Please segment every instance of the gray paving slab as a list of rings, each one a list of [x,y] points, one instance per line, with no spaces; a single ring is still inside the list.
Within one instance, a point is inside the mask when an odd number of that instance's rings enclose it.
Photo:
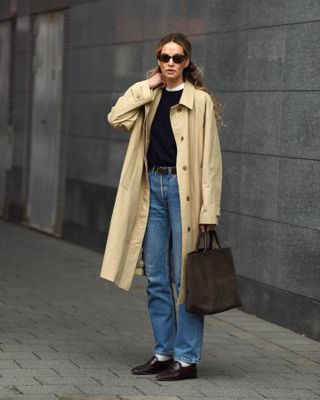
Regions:
[[[154,376],[133,376],[130,372],[131,367],[147,360],[152,355],[153,339],[146,304],[145,281],[143,277],[135,278],[132,289],[127,293],[99,277],[102,255],[21,226],[0,220],[0,400],[131,400],[150,399],[154,400],[235,399],[320,400],[320,343],[281,327],[238,310],[233,310],[206,318],[203,356],[198,368],[198,379],[175,382],[157,382]]]
[[[71,394],[78,393],[83,394],[84,392],[79,389],[76,385],[36,385],[38,386],[32,385],[34,386],[26,385],[14,385],[21,394],[38,395],[44,395],[49,394],[47,395],[62,394]]]
[[[0,362],[1,364],[3,360],[13,360],[17,359],[22,360],[22,359],[27,360],[29,359],[34,360],[39,358],[33,353],[31,352],[18,352],[20,351],[13,352],[9,352],[11,351],[6,352],[2,351],[1,353],[0,351]]]
[[[37,395],[33,394],[29,396],[30,395],[24,395],[19,394],[21,395],[13,396],[9,395],[2,399],[7,400],[57,400],[57,396],[55,395],[49,395],[47,394],[43,396],[44,395]]]
[[[23,369],[20,368],[16,369],[2,369],[1,372],[1,376],[2,378],[17,377],[17,378],[22,377],[35,376],[33,377],[48,376],[58,376],[56,372],[52,369],[51,368],[43,369],[45,368],[37,369],[31,369],[33,368],[27,369]]]
[[[17,385],[40,385],[41,383],[36,379],[32,376],[23,376],[17,377],[19,376],[3,377],[4,376],[0,377],[0,387],[5,387]]]
[[[89,395],[99,395],[103,394],[114,395],[138,395],[145,394],[134,386],[108,385],[106,386],[79,386],[79,390],[80,389],[82,393]]]
[[[12,395],[7,396],[4,398],[2,399],[9,400],[57,400],[57,399],[56,395],[36,395],[32,394],[34,395],[24,395],[10,396]]]
[[[93,396],[89,395],[89,396],[70,396],[64,397],[66,396],[59,397],[60,400],[144,400],[146,396],[135,396],[117,395],[97,396]],[[157,396],[148,396],[148,400],[180,400],[180,397],[172,396],[165,396],[161,397]]]

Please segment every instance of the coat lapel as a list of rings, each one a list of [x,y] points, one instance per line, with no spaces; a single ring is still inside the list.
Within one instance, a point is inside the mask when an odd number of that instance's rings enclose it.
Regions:
[[[145,156],[146,154],[150,140],[150,132],[152,123],[157,109],[160,101],[162,92],[161,88],[156,88],[154,91],[154,99],[151,103],[147,103],[145,106],[145,116],[144,127],[145,149]]]
[[[194,86],[191,82],[187,81],[185,81],[185,85],[184,89],[180,98],[179,104],[183,105],[192,110],[194,103],[195,88]]]

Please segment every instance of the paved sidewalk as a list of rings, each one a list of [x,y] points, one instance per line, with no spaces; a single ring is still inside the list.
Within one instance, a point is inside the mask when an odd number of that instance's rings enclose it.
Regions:
[[[131,367],[144,362],[152,355],[153,340],[146,307],[145,277],[135,278],[132,290],[125,292],[99,277],[102,255],[23,227],[0,220],[0,399],[41,400],[92,399],[101,400],[109,398],[120,399],[177,399],[186,400],[208,398],[217,400],[236,399],[283,399],[320,400],[320,343],[240,311],[233,310],[206,318],[203,359],[199,366],[199,379],[176,382],[157,382],[154,377],[137,377],[130,374]]]

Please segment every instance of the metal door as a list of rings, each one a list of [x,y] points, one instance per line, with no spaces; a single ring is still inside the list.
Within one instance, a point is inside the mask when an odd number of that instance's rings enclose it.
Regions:
[[[59,175],[59,162],[61,126],[62,71],[63,49],[63,32],[64,20],[62,11],[39,15],[35,18],[34,25],[33,84],[31,142],[31,152],[27,214],[28,224],[47,232],[54,233],[57,212]]]
[[[2,22],[0,25],[0,215],[3,215],[4,209],[4,204],[6,192],[7,176],[7,172],[11,166],[12,158],[12,135],[11,128],[8,123],[9,89],[9,76],[10,54],[10,31],[11,27],[10,22]]]

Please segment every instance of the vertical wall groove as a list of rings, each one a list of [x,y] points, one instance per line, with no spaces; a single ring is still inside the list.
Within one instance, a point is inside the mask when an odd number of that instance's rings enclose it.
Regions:
[[[68,138],[68,126],[67,121],[68,117],[67,113],[68,97],[69,50],[70,30],[71,29],[70,18],[70,9],[64,9],[64,29],[63,62],[62,93],[61,116],[61,129],[60,152],[59,182],[58,193],[58,202],[56,220],[55,229],[55,233],[58,237],[63,235],[63,224],[65,200],[65,185],[67,161],[66,154],[67,154]]]
[[[13,147],[14,136],[13,133],[13,124],[14,90],[15,71],[14,64],[15,66],[16,43],[16,18],[12,18],[10,21],[10,45],[9,68],[9,80],[8,97],[9,95],[8,104],[8,116],[7,123],[9,131],[10,139]],[[12,165],[12,159],[11,164],[9,168],[6,172],[5,195],[4,202],[3,217],[8,220],[9,217],[10,203],[11,201],[13,188]]]

